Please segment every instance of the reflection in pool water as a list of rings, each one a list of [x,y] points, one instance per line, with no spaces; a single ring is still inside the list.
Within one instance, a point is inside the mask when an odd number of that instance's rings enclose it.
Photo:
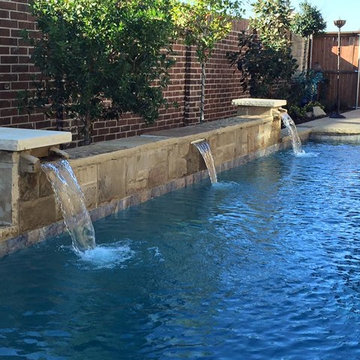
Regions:
[[[4,284],[0,289],[0,357],[12,359],[312,359],[360,359],[360,210],[360,148],[356,146],[310,144],[305,147],[306,152],[319,155],[310,157],[295,157],[289,152],[282,152],[221,174],[217,185],[211,186],[209,180],[153,200],[95,223],[98,247],[81,255],[73,253],[68,235],[53,239],[0,260],[0,274]]]

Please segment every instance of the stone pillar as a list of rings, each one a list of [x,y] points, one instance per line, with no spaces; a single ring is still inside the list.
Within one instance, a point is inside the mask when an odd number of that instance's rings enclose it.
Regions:
[[[70,132],[61,132],[0,127],[0,243],[2,234],[7,234],[6,228],[12,227],[14,231],[19,230],[20,226],[20,186],[20,181],[26,174],[39,172],[40,166],[39,156],[47,156],[51,148],[60,144],[70,142],[72,137]],[[28,212],[25,216],[33,215]]]
[[[286,100],[271,99],[249,98],[245,98],[241,99],[236,99],[232,100],[232,105],[238,106],[237,113],[238,117],[251,120],[252,119],[272,119],[272,127],[263,127],[263,135],[265,139],[270,137],[272,138],[269,143],[270,144],[274,145],[280,142],[281,132],[281,112],[285,110],[281,108],[287,104]]]
[[[17,200],[19,196],[18,178],[19,160],[19,154],[15,152],[0,151],[0,226],[12,226],[16,225],[17,221],[17,215],[18,211],[17,206]]]

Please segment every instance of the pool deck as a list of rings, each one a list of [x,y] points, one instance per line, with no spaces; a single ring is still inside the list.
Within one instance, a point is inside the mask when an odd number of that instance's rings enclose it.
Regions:
[[[299,132],[310,130],[314,133],[330,134],[355,135],[360,134],[360,109],[350,111],[342,114],[346,117],[343,119],[336,119],[327,117],[311,121],[297,125],[297,128]]]

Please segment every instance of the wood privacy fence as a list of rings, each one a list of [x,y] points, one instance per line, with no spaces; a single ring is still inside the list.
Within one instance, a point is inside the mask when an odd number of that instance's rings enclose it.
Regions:
[[[341,39],[340,64],[340,98],[342,109],[353,108],[360,105],[359,92],[359,80],[358,76],[359,68],[359,46],[360,32],[341,32]],[[316,69],[320,66],[324,74],[326,81],[323,87],[322,94],[328,106],[336,105],[337,59],[338,37],[337,32],[332,32],[319,35],[314,37],[312,62],[311,67]]]

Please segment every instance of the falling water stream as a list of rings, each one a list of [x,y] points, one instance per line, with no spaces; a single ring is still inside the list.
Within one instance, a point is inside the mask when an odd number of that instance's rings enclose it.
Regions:
[[[217,176],[213,158],[210,147],[207,141],[203,139],[202,139],[192,142],[192,143],[199,151],[203,158],[207,167],[210,178],[212,184],[217,183]]]
[[[281,116],[282,121],[288,132],[288,134],[291,138],[292,143],[293,151],[296,156],[303,154],[305,154],[305,152],[302,148],[301,140],[300,139],[297,131],[296,126],[293,120],[287,113],[283,113]]]
[[[73,248],[78,252],[83,252],[83,251],[95,248],[96,244],[95,239],[95,233],[93,225],[85,205],[84,195],[73,171],[68,161],[66,160],[62,160],[55,162],[41,164],[42,168],[51,184],[55,194],[56,200],[59,204],[61,209],[66,227],[71,237]]]

